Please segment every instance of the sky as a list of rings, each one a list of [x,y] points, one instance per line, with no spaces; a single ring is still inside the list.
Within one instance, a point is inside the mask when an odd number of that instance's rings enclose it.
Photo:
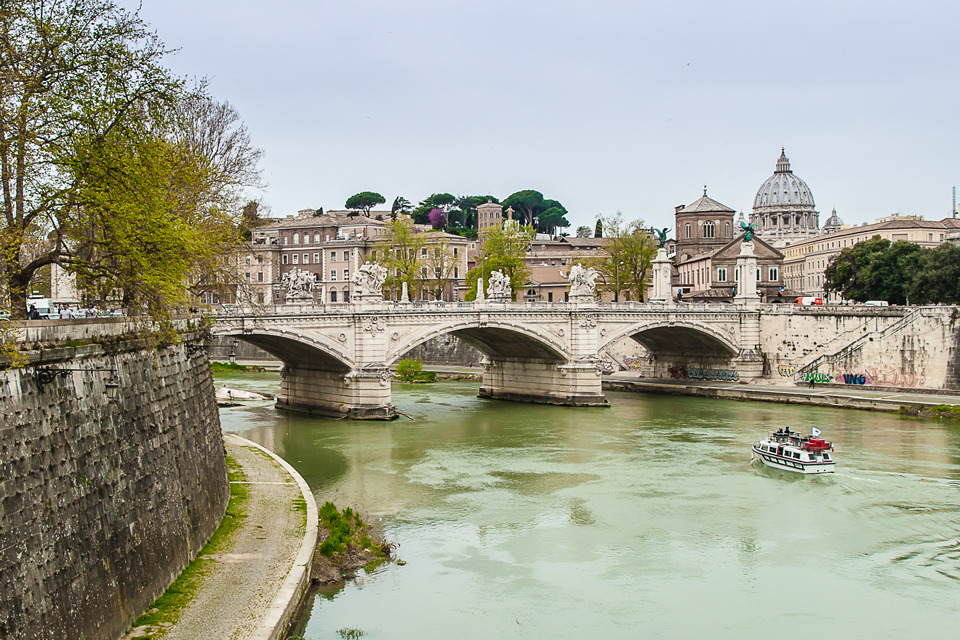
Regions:
[[[960,28],[960,1],[810,0],[803,2],[672,0],[337,0],[142,0],[141,16],[175,52],[165,63],[178,75],[208,79],[211,95],[236,107],[257,147],[262,148],[265,191],[256,194],[277,218],[308,208],[343,209],[346,198],[361,191],[379,192],[390,204],[398,194],[415,203],[435,192],[505,197],[519,190],[534,189],[568,208],[571,230],[617,212],[656,227],[673,227],[674,206],[693,202],[703,194],[749,216],[757,189],[771,175],[783,147],[795,174],[810,186],[823,224],[834,208],[845,223],[869,222],[895,212],[939,220],[951,214],[953,186],[960,186]],[[117,0],[122,7],[136,8],[139,0]]]

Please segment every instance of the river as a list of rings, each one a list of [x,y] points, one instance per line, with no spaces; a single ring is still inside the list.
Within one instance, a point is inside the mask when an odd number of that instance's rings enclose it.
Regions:
[[[960,627],[960,424],[873,412],[627,393],[608,393],[611,408],[569,408],[476,399],[477,383],[441,383],[432,385],[394,384],[393,401],[408,417],[389,423],[308,418],[276,411],[269,401],[220,410],[223,431],[238,433],[277,452],[301,472],[319,501],[359,507],[380,525],[406,565],[387,564],[333,592],[315,594],[297,633],[307,640],[330,640],[361,633],[364,639],[483,638],[736,638],[765,634],[787,639],[812,637],[954,639]],[[781,425],[807,432],[817,426],[835,446],[836,474],[808,478],[751,464],[750,444]],[[279,373],[216,375],[217,384],[278,393]]]

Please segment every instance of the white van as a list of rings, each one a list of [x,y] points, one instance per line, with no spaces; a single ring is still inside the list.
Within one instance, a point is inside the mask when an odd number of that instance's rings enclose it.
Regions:
[[[889,306],[888,301],[874,300],[870,300],[863,303],[867,306],[882,306],[884,307]]]

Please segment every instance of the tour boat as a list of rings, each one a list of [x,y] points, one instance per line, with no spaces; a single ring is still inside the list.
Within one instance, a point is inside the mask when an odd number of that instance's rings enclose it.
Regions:
[[[774,468],[806,474],[834,473],[835,463],[831,454],[833,450],[832,444],[819,437],[821,432],[815,428],[812,435],[805,435],[787,428],[775,431],[767,438],[752,446],[753,458],[759,458],[764,465]]]

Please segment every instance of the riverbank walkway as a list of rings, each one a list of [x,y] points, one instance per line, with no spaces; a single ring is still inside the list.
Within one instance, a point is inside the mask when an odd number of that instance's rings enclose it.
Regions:
[[[661,379],[641,378],[637,372],[621,371],[604,377],[604,389],[675,395],[687,395],[718,398],[762,401],[896,412],[902,406],[923,408],[941,405],[960,405],[960,391],[928,389],[915,389],[869,385],[825,384],[805,385],[764,383],[755,381],[748,384],[736,382],[710,381],[687,379]]]
[[[226,454],[239,465],[245,477],[241,482],[248,488],[248,496],[244,503],[245,517],[224,545],[208,557],[205,573],[187,605],[181,610],[176,623],[157,634],[165,640],[195,640],[200,638],[242,640],[282,640],[293,616],[297,613],[303,594],[309,585],[309,572],[317,538],[317,507],[312,494],[302,477],[288,463],[259,445],[233,434],[224,434]],[[133,628],[123,640],[141,637],[144,631]]]

